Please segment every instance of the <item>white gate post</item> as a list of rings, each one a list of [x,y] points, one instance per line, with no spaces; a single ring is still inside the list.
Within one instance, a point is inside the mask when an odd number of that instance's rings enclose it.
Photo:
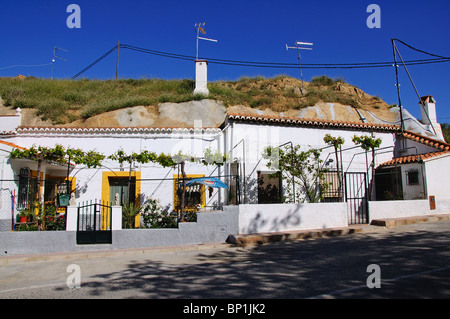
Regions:
[[[66,231],[77,231],[77,226],[78,212],[78,208],[75,206],[69,206],[67,207],[66,226]]]
[[[122,206],[112,206],[112,221],[111,230],[121,230],[122,228]]]

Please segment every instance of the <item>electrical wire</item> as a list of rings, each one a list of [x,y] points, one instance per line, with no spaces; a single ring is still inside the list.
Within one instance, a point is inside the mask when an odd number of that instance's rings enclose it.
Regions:
[[[276,66],[298,68],[299,66],[298,64],[290,63],[268,62],[252,61],[232,60],[212,58],[207,58],[209,63],[225,64],[232,65],[247,66],[256,64],[258,67],[265,66],[275,67]],[[383,67],[392,66],[393,62],[365,62],[361,63],[350,63],[328,64],[303,64],[303,66],[314,68],[335,67],[354,67],[379,66]],[[136,51],[169,57],[183,58],[184,59],[194,61],[195,57],[191,56],[183,55],[148,49],[138,47],[125,44],[121,44],[121,48],[122,47]],[[440,57],[437,59],[426,59],[406,61],[411,65],[444,62],[443,59],[446,60],[450,58]]]
[[[48,66],[52,64],[53,63],[47,63],[45,64],[26,65],[20,65],[22,64],[8,66],[6,67],[0,67],[0,70],[11,69],[9,68],[20,67],[37,67]]]
[[[394,38],[393,40],[401,43],[411,49],[421,53],[443,59],[450,59],[450,57],[446,57],[430,53],[416,48],[398,39]]]
[[[271,62],[250,61],[234,60],[211,58],[207,58],[208,63],[217,64],[239,66],[269,68],[276,68],[293,69],[300,68],[298,64],[289,63]],[[390,61],[385,62],[373,62],[351,63],[327,64],[302,64],[302,68],[309,69],[345,69],[368,68],[393,67],[394,62]],[[184,55],[148,49],[125,44],[121,44],[120,47],[131,50],[165,57],[192,61],[196,61],[194,56]],[[437,63],[450,62],[450,58],[437,56],[439,58],[431,59],[427,59],[404,61],[408,65],[417,65]]]
[[[126,44],[119,44],[114,47],[72,77],[73,80],[90,69],[114,51],[119,48],[127,49],[132,51],[154,55],[169,58],[187,61],[195,61],[196,57],[192,56],[167,52],[149,49]],[[293,63],[271,62],[234,60],[213,58],[205,58],[209,63],[223,65],[249,67],[283,69],[299,69],[299,64]],[[383,62],[372,62],[350,63],[338,63],[332,64],[328,63],[322,64],[302,64],[302,68],[307,69],[354,69],[383,68],[395,66],[395,62],[391,61],[387,61]],[[413,47],[398,39],[393,39],[414,50],[434,57],[435,58],[425,59],[404,61],[405,65],[422,65],[439,63],[450,62],[450,57],[446,57],[423,51]]]
[[[114,46],[113,48],[104,54],[99,58],[90,64],[82,70],[73,76],[71,79],[75,79],[88,70],[105,58],[110,54],[117,49],[118,46]]]

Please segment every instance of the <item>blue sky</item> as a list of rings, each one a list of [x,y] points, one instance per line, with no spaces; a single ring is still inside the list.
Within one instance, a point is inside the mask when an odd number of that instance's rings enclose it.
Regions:
[[[0,76],[32,75],[38,77],[50,78],[52,65],[8,68],[14,65],[50,64],[54,45],[69,50],[57,53],[68,61],[56,60],[53,78],[70,78],[113,47],[117,42],[150,49],[192,56],[196,54],[194,24],[198,22],[206,22],[206,37],[217,39],[218,43],[200,41],[200,57],[236,60],[290,63],[298,63],[295,50],[286,51],[285,44],[294,45],[295,41],[314,42],[314,51],[302,51],[302,63],[343,63],[384,62],[393,60],[391,38],[397,38],[417,48],[443,56],[450,56],[449,28],[450,2],[446,0],[412,0],[408,1],[354,0],[331,1],[271,0],[186,1],[176,0],[152,1],[132,0],[128,1],[108,0],[52,0],[48,1],[24,0],[20,1],[2,0],[0,26],[2,43],[0,51]],[[194,79],[194,62],[145,54],[121,48],[120,53],[119,77],[124,78]],[[395,84],[395,70],[391,68],[352,69],[303,69],[304,80],[324,74],[330,77],[339,77],[373,95],[379,96],[390,104],[398,102]],[[450,62],[408,67],[420,95],[432,95],[436,98],[438,119],[442,123],[450,123]],[[208,80],[235,80],[243,76],[272,76],[284,74],[299,78],[299,69],[278,69],[220,65],[211,63],[208,68]],[[401,67],[400,74],[402,105],[416,117],[420,117],[418,100],[405,72]],[[93,79],[112,79],[115,75],[116,54],[112,54],[81,76]],[[369,29],[365,23],[369,15],[366,11],[368,4],[378,4],[381,9],[381,29]],[[70,14],[65,11],[71,3],[81,6],[81,28],[69,29],[65,23]],[[404,60],[432,58],[397,44]]]

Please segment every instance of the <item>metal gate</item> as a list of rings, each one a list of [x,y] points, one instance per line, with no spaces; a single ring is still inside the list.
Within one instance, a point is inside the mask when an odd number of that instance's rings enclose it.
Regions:
[[[111,229],[112,217],[112,207],[101,203],[93,202],[95,203],[90,202],[89,204],[85,204],[78,207],[78,213],[77,232],[76,236],[77,244],[112,244],[112,233]]]
[[[367,198],[368,194],[367,183],[367,174],[364,172],[346,172],[344,176],[345,176],[345,197],[347,204],[348,224],[363,224],[368,223],[368,202]]]

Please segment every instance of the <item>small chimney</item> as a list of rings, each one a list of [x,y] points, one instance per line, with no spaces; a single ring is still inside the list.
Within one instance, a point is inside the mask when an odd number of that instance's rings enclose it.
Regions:
[[[440,124],[437,122],[436,107],[436,101],[433,96],[430,95],[421,97],[421,101],[419,103],[421,106],[421,119],[422,123],[429,126],[433,126],[433,128],[430,127],[430,129],[433,133],[435,132],[437,138],[444,140]],[[434,131],[433,130],[434,127]]]
[[[209,95],[209,91],[207,88],[207,64],[208,64],[206,60],[197,60],[195,61],[196,65],[195,84],[194,94],[201,94],[207,96]]]
[[[437,123],[436,108],[435,104],[436,102],[432,95],[427,96],[421,97],[421,103],[418,103],[423,105],[423,107],[421,107],[421,117],[422,123],[427,124],[431,124]]]

